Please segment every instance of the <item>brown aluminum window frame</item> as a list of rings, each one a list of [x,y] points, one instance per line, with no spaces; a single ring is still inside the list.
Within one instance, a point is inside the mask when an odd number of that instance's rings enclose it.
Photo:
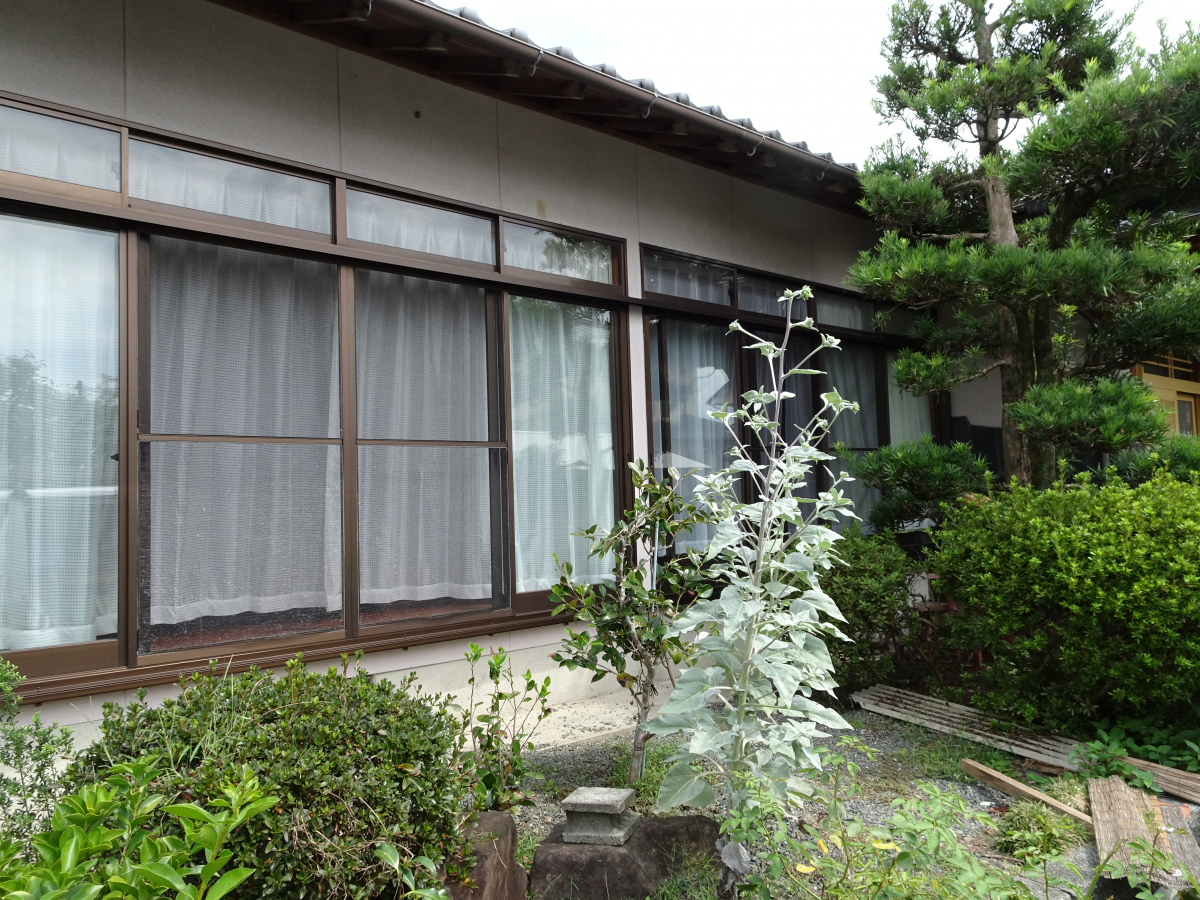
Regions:
[[[627,245],[624,240],[593,232],[508,213],[503,213],[498,216],[496,232],[498,271],[502,276],[510,276],[519,272],[525,280],[549,289],[597,292],[598,296],[624,300],[627,295]],[[593,240],[610,246],[612,253],[613,282],[607,283],[553,274],[504,263],[504,228],[506,221],[556,234]]]

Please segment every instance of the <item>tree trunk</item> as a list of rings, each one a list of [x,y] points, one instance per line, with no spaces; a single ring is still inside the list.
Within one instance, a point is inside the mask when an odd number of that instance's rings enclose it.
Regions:
[[[637,705],[637,722],[634,735],[627,783],[631,785],[645,777],[645,766],[646,746],[653,735],[644,732],[643,727],[648,718],[653,691],[655,667],[643,662],[640,677],[640,695],[635,697]]]

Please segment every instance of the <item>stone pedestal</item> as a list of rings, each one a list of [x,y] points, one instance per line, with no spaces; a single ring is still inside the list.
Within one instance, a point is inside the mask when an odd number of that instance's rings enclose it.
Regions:
[[[560,804],[566,813],[567,819],[563,833],[563,840],[567,843],[594,844],[613,846],[622,846],[628,839],[638,824],[638,815],[627,808],[636,795],[632,789],[582,787],[575,790]]]
[[[445,884],[451,900],[526,900],[528,882],[526,872],[516,861],[517,830],[512,816],[505,812],[482,812],[473,833],[472,850],[474,865],[470,875],[475,885],[473,890],[460,883],[453,882]]]
[[[719,830],[716,822],[700,816],[661,818],[639,818],[631,837],[621,846],[599,844],[565,843],[563,834],[566,824],[557,825],[537,849],[530,875],[530,894],[533,900],[643,900],[656,892],[661,881],[697,860],[706,860],[717,866],[716,842]]]

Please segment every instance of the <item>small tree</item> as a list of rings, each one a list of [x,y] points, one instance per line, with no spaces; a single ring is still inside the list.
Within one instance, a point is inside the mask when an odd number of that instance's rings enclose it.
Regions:
[[[965,444],[939,445],[927,434],[921,440],[891,445],[861,455],[841,450],[854,475],[868,485],[880,491],[880,499],[872,508],[868,516],[872,526],[879,530],[896,530],[928,519],[939,525],[944,516],[944,506],[967,493],[987,491],[991,476],[986,461]]]
[[[836,458],[816,448],[839,413],[858,406],[829,391],[817,416],[790,437],[784,434],[781,416],[783,401],[795,395],[784,389],[788,378],[821,373],[805,367],[820,349],[836,349],[839,340],[822,334],[817,347],[792,369],[783,360],[794,328],[816,331],[811,319],[791,321],[792,302],[811,297],[808,287],[784,295],[787,322],[780,346],[755,336],[735,321],[729,331],[743,333],[771,365],[771,388],[746,391],[741,409],[708,413],[725,424],[734,440],[731,465],[713,475],[698,477],[697,502],[701,512],[718,526],[703,558],[711,577],[725,585],[718,598],[698,601],[681,614],[668,631],[668,636],[696,635],[675,690],[646,730],[657,734],[684,733],[691,736],[675,755],[658,797],[658,809],[711,804],[716,799],[702,762],[723,781],[728,811],[721,854],[728,867],[721,890],[728,897],[750,869],[749,844],[766,833],[788,840],[778,827],[780,808],[814,791],[810,783],[793,772],[821,767],[813,742],[821,726],[849,728],[840,715],[813,699],[815,691],[832,692],[836,685],[825,637],[846,639],[828,619],[844,620],[833,600],[819,588],[818,572],[831,568],[834,544],[841,536],[826,526],[840,515],[853,518],[850,501],[839,489],[845,475],[832,476],[832,488],[812,498],[803,491],[818,463]],[[746,881],[762,891],[782,872],[782,854],[771,851],[767,879],[752,875]]]
[[[678,660],[682,647],[680,637],[669,635],[679,601],[709,594],[700,574],[680,557],[661,558],[677,534],[691,530],[699,521],[695,504],[685,502],[679,495],[680,472],[668,468],[669,480],[658,481],[642,460],[630,464],[636,496],[633,509],[611,530],[593,526],[580,533],[592,541],[591,556],[613,559],[613,573],[597,585],[573,583],[570,563],[559,563],[560,579],[551,591],[558,604],[555,616],[568,611],[588,624],[592,630],[572,631],[552,658],[568,669],[584,668],[594,672],[593,682],[611,674],[631,693],[636,710],[636,724],[628,779],[630,784],[644,776],[645,748],[651,736],[644,728],[657,690],[656,681],[664,671],[675,685],[671,665]],[[628,671],[629,662],[636,663],[636,672]]]

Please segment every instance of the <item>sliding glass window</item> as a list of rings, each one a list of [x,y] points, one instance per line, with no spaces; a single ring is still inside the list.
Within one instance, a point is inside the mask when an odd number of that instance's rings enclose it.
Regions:
[[[594,524],[609,528],[614,522],[616,507],[613,421],[614,417],[611,318],[606,310],[527,297],[510,297],[511,387],[516,576],[517,593],[547,591],[558,578],[554,559],[572,564],[575,578],[596,583],[611,567],[609,561],[589,557],[590,542],[573,534]]]
[[[119,132],[6,106],[0,104],[0,170],[114,192],[121,190],[121,136]]]
[[[501,412],[493,361],[501,356],[496,302],[484,289],[359,268],[354,275],[357,353],[360,621],[363,626],[381,625],[413,618],[502,608],[508,606],[504,500],[507,455],[500,439]]]
[[[615,284],[620,282],[616,247],[612,244],[598,240],[506,221],[503,225],[504,243],[504,265],[569,278],[605,284]]]
[[[726,327],[667,318],[652,318],[649,325],[649,375],[651,386],[651,435],[654,471],[660,479],[672,466],[684,474],[709,475],[731,463],[729,453],[735,445],[734,437],[722,422],[712,418],[710,412],[734,408],[738,402],[737,343]],[[677,549],[707,547],[713,528],[703,525],[677,540]],[[693,477],[684,481],[684,493],[689,497],[696,486]]]
[[[204,213],[239,218],[269,225],[325,234],[331,234],[331,187],[327,183],[145,141],[131,140],[129,144],[129,193],[132,198],[184,208]]]
[[[488,264],[495,264],[495,241],[493,220],[356,190],[347,190],[346,195],[348,237],[352,240]]]
[[[141,416],[150,429],[140,444],[140,589],[138,643],[141,654],[341,629],[343,625],[342,517],[338,329],[338,271],[335,265],[273,254],[153,235],[142,242],[149,273],[144,336],[149,348],[149,395],[143,397]]]
[[[112,232],[66,226],[0,214],[0,650],[26,650],[110,639],[117,637],[118,405],[118,235]]]

